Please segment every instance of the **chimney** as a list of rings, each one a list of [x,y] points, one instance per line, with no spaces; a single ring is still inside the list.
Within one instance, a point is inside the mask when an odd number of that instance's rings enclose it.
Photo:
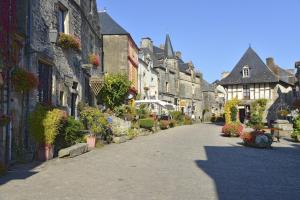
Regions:
[[[153,40],[152,42],[151,38],[147,37],[143,38],[142,37],[141,44],[141,48],[148,48],[152,53],[153,51]]]
[[[221,80],[227,77],[230,73],[231,72],[222,72],[221,75]]]
[[[182,59],[182,53],[179,51],[178,50],[175,54],[177,59]]]
[[[296,61],[298,62],[295,62],[295,68],[296,68],[300,69],[300,61]]]
[[[266,57],[266,62],[267,66],[271,68],[275,66],[274,58],[270,57],[268,57],[267,59]]]

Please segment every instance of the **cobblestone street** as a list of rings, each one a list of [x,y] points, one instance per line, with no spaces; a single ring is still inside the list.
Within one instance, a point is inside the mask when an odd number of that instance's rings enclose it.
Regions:
[[[6,177],[0,179],[0,200],[64,200],[71,199],[136,200],[146,200],[155,199],[159,200],[220,199],[244,199],[254,200],[267,199],[299,199],[300,191],[300,175],[299,171],[300,161],[300,145],[289,142],[283,139],[281,143],[273,143],[273,149],[263,149],[247,148],[241,145],[239,138],[225,138],[220,136],[220,126],[204,124],[185,126],[167,130],[147,137],[140,137],[134,140],[118,145],[109,145],[72,159],[56,159],[36,167],[29,171],[24,168],[10,172]]]

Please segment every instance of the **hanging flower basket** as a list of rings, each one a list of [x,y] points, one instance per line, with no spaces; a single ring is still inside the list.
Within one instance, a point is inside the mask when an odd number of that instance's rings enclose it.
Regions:
[[[0,117],[0,127],[6,126],[10,121],[10,117],[4,114],[1,114]]]
[[[80,39],[72,35],[67,34],[63,33],[60,33],[58,41],[58,45],[62,48],[65,49],[72,49],[77,51],[80,50],[81,46],[81,44]]]
[[[90,79],[90,86],[95,96],[97,96],[102,88],[104,80],[103,81],[103,77],[99,76],[92,76]]]
[[[98,67],[100,64],[100,60],[99,55],[94,54],[90,54],[89,57],[89,63],[95,66],[96,67]]]
[[[18,68],[12,72],[12,83],[15,90],[15,91],[20,92],[28,92],[38,87],[38,78],[33,73],[29,72],[22,68]]]

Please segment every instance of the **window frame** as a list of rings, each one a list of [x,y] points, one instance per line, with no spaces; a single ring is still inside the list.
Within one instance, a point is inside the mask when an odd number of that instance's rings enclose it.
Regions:
[[[243,77],[244,78],[249,78],[250,76],[250,69],[248,65],[247,65],[245,66],[244,66],[242,71]]]

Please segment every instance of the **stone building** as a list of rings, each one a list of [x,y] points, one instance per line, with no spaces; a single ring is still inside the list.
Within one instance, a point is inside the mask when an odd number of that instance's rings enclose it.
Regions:
[[[16,63],[15,67],[22,67],[38,76],[39,84],[38,88],[28,94],[23,102],[19,93],[10,88],[10,110],[12,129],[11,133],[12,149],[18,149],[29,153],[34,151],[30,141],[27,122],[29,114],[37,103],[50,104],[54,106],[58,106],[66,110],[69,115],[77,117],[77,106],[79,102],[84,102],[92,106],[96,103],[95,98],[90,85],[90,79],[101,81],[102,68],[100,63],[92,65],[89,60],[90,54],[100,58],[102,54],[101,46],[102,42],[100,35],[99,18],[97,10],[96,0],[83,1],[77,0],[54,0],[50,1],[44,0],[17,0],[17,21],[18,33],[15,38],[16,42],[13,46],[13,51],[16,59]],[[58,41],[62,33],[76,40],[78,44],[78,49],[67,48],[59,45]],[[8,159],[14,159],[15,153]]]
[[[101,35],[103,39],[103,53],[104,51],[103,60],[104,72],[112,74],[117,73],[126,75],[132,83],[131,93],[136,96],[138,89],[138,53],[139,49],[131,36],[129,32],[128,32],[123,28],[105,11],[99,12],[101,32]]]
[[[166,37],[165,44],[158,47],[154,45],[150,38],[143,38],[141,44],[141,51],[153,64],[154,69],[158,74],[158,99],[172,104],[176,106],[177,110],[181,111],[186,114],[190,115],[194,114],[199,118],[202,112],[202,86],[201,88],[202,80],[202,74],[196,71],[194,66],[192,62],[184,62],[181,57],[181,52],[174,52],[170,37],[168,34]]]
[[[181,56],[181,52],[176,52],[176,56],[179,61],[179,91],[178,95],[179,103],[179,107],[182,112],[188,115],[190,115],[195,114],[198,119],[201,118],[202,104],[202,89],[201,85],[202,79],[202,74],[196,71],[194,66],[192,62],[185,63],[182,59]]]
[[[261,99],[268,99],[267,108],[265,115],[265,122],[270,122],[277,119],[277,112],[281,109],[289,109],[290,105],[292,105],[293,97],[293,89],[295,81],[295,75],[288,70],[283,69],[276,65],[273,58],[266,58],[266,65],[250,46],[240,60],[228,76],[221,80],[219,84],[225,88],[226,92],[226,100],[230,100],[234,98],[241,100],[239,107],[239,116],[241,121],[244,122],[244,119],[249,115],[251,104],[254,100]]]
[[[149,38],[143,38],[141,42],[141,44],[139,54],[139,58],[138,79],[138,92],[141,96],[142,101],[143,100],[158,100],[158,73],[154,68],[155,65],[156,67],[157,61],[153,54],[153,43],[151,39]]]

